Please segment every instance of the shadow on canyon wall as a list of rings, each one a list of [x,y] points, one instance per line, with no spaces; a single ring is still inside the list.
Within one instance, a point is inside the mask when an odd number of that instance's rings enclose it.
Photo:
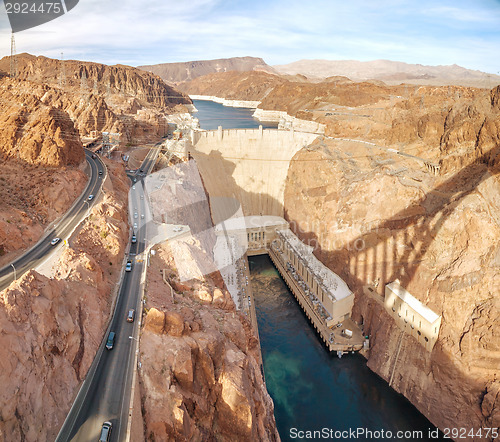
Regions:
[[[407,347],[399,359],[390,343],[401,332],[393,321],[389,321],[380,302],[368,299],[366,307],[356,308],[363,296],[363,288],[372,275],[380,275],[380,287],[398,278],[404,287],[414,280],[428,250],[447,220],[466,197],[474,193],[483,182],[500,172],[500,146],[496,146],[428,192],[418,201],[381,223],[376,228],[363,233],[339,250],[323,250],[316,232],[301,230],[300,222],[290,218],[286,207],[269,195],[251,192],[238,186],[231,174],[237,166],[219,153],[204,154],[198,152],[195,157],[198,164],[205,161],[213,165],[215,157],[220,165],[215,173],[202,177],[205,188],[210,191],[210,183],[206,181],[222,178],[225,182],[216,197],[233,197],[242,202],[243,209],[251,205],[244,202],[267,199],[263,207],[280,207],[285,217],[302,240],[312,245],[316,245],[315,254],[334,271],[344,278],[356,295],[355,309],[352,314],[355,320],[366,323],[365,332],[375,334],[375,349],[378,340],[380,345],[370,358],[368,365],[388,382],[397,364],[398,368],[392,387],[403,394],[436,425],[442,428],[464,422],[472,425],[493,423],[492,419],[495,399],[489,397],[493,392],[486,387],[483,377],[472,374],[456,363],[439,340],[431,353],[426,352],[412,336],[405,336],[403,345]],[[448,290],[458,290],[472,282],[458,279],[454,281],[448,281]],[[403,365],[415,370],[412,375],[405,377],[400,371]],[[456,385],[463,385],[464,389],[457,404]],[[418,377],[425,375],[424,383],[417,389]],[[397,243],[405,245],[403,253],[396,251]],[[388,241],[393,231],[403,236]],[[471,411],[471,404],[478,405],[478,410]],[[262,214],[245,212],[245,216]],[[379,236],[380,231],[387,232]]]

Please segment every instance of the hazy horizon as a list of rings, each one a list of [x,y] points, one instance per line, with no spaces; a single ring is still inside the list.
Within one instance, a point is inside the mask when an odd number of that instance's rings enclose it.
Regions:
[[[171,1],[151,0],[147,4],[131,0],[118,1],[80,0],[79,4],[62,17],[34,28],[14,34],[18,53],[26,52],[55,58],[76,59],[112,64],[143,65],[248,56],[261,57],[270,65],[286,64],[303,59],[346,60],[366,61],[385,60],[433,66],[456,64],[465,68],[500,75],[500,59],[497,55],[500,44],[500,0],[479,0],[475,2],[442,0],[437,3],[426,0],[416,4],[407,0],[383,0],[376,4],[363,0],[348,3],[320,0],[312,0],[307,6],[296,0],[260,0],[250,3],[239,0],[194,0],[187,5]],[[5,12],[0,20],[0,53],[10,55],[10,26]]]

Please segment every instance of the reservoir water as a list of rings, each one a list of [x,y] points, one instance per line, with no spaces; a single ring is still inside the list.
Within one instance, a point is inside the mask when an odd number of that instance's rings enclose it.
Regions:
[[[277,124],[258,122],[260,121],[252,117],[254,109],[228,107],[221,104],[210,101],[200,100],[192,100],[198,112],[194,113],[193,116],[199,119],[201,128],[207,130],[214,130],[221,126],[225,129],[242,128],[258,128],[261,124],[264,129],[269,128],[276,128]]]
[[[441,434],[428,433],[436,428],[405,398],[390,388],[386,382],[367,368],[365,359],[358,354],[347,355],[340,359],[334,354],[328,352],[270,260],[267,255],[250,257],[251,281],[255,302],[267,389],[273,399],[278,430],[283,441],[307,440],[307,434],[298,431],[324,431],[323,435],[332,436],[320,440],[360,440],[427,441],[444,440]],[[246,109],[225,108],[217,103],[196,101],[195,106],[200,110],[196,115],[203,129],[210,129],[222,124],[224,128],[257,128],[260,123],[251,117],[252,112]],[[223,120],[217,120],[220,115],[224,116]]]

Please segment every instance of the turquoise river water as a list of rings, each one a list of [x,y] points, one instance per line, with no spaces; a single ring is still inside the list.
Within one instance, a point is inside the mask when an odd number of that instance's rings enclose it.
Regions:
[[[252,290],[254,294],[267,388],[274,402],[277,426],[282,441],[307,440],[348,440],[371,441],[377,440],[408,441],[429,441],[444,440],[431,423],[405,398],[390,388],[385,381],[367,368],[366,360],[358,354],[346,355],[340,359],[334,354],[328,352],[270,260],[268,256],[256,256],[249,259],[250,265]],[[225,128],[246,128],[257,127],[260,123],[252,118],[252,110],[229,108],[213,102],[194,101],[199,112],[195,115],[203,129],[214,129],[221,125]]]

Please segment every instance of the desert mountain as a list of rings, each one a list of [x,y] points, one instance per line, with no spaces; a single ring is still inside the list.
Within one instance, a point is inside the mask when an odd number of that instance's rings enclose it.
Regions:
[[[178,83],[191,80],[198,77],[212,73],[232,71],[263,71],[273,73],[277,72],[272,67],[266,64],[262,58],[250,57],[233,57],[233,58],[172,63],[166,63],[151,65],[139,66],[138,68],[151,72],[159,76],[165,81],[169,83]]]
[[[450,66],[430,66],[385,60],[379,60],[364,62],[352,60],[301,60],[289,64],[273,66],[279,73],[292,75],[299,74],[317,78],[325,78],[333,76],[346,76],[351,79],[357,81],[372,79],[380,80],[390,84],[407,83],[433,85],[453,85],[472,86],[490,88],[500,83],[500,76],[464,68],[455,64]]]
[[[77,87],[90,92],[104,92],[108,94],[120,94],[138,100],[144,104],[148,104],[163,108],[172,108],[178,104],[189,104],[191,100],[166,84],[157,76],[133,67],[121,65],[110,66],[97,63],[72,60],[60,60],[24,53],[17,56],[18,79],[44,83],[51,85],[59,85],[63,82],[65,86]],[[10,71],[10,57],[6,56],[0,60],[0,70],[6,72]]]

